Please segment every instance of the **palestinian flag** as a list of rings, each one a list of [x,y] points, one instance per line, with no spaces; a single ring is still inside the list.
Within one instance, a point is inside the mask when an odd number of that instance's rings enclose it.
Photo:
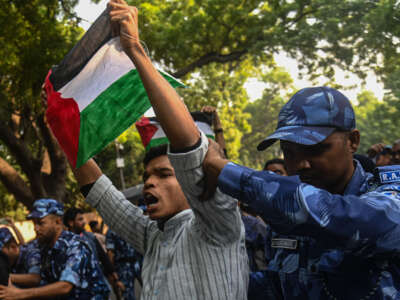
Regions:
[[[147,118],[149,117],[142,117],[141,121],[136,122],[136,127],[140,135],[143,144],[147,153],[151,148],[170,143],[167,137],[160,124],[155,117]],[[214,133],[212,129],[212,118],[211,114],[199,112],[192,112],[191,115],[197,126],[206,136],[210,138],[215,139]]]
[[[78,168],[107,145],[140,118],[151,106],[137,70],[120,45],[119,37],[112,37],[108,11],[106,9],[81,39],[59,64],[50,70],[45,81],[45,88],[47,95],[47,107],[46,116],[49,124],[60,145],[66,154],[72,166]],[[183,85],[169,75],[161,71],[160,72],[174,88]]]

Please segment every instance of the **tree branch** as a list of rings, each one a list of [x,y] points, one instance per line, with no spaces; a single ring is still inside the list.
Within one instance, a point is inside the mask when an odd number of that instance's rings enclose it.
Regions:
[[[185,67],[181,69],[174,73],[173,74],[174,77],[178,78],[183,77],[183,76],[197,68],[199,68],[212,62],[224,63],[238,60],[248,52],[246,48],[245,50],[237,51],[224,55],[213,52],[207,54]]]
[[[25,205],[29,209],[31,209],[34,201],[34,198],[28,186],[15,169],[10,165],[2,158],[0,156],[0,180],[4,185],[8,191],[12,193],[17,201],[19,201]]]
[[[37,117],[36,122],[41,134],[44,144],[47,149],[49,155],[51,166],[51,172],[50,176],[42,174],[45,184],[46,189],[49,195],[61,201],[65,192],[65,180],[67,172],[67,164],[64,153],[59,146],[54,136],[48,126],[46,122],[43,113]]]
[[[0,122],[0,140],[6,145],[21,167],[22,171],[27,175],[31,184],[30,186],[32,192],[35,197],[41,197],[45,196],[45,191],[41,182],[40,170],[41,166],[41,161],[39,161],[34,157],[32,156],[31,152],[26,145],[17,138],[13,133],[11,129],[7,124],[7,122]]]

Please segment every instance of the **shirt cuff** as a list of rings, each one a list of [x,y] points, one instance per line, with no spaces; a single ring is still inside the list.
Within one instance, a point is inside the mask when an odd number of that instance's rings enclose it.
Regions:
[[[220,190],[224,193],[229,195],[234,198],[238,199],[240,201],[241,197],[242,187],[241,189],[242,175],[250,175],[251,170],[245,167],[229,162],[222,170],[218,178],[218,186]]]
[[[108,177],[103,174],[99,177],[90,190],[89,193],[86,198],[86,202],[93,207],[96,207],[104,194],[109,188],[112,184],[112,183],[108,178]]]
[[[179,170],[184,171],[193,169],[198,168],[202,165],[203,161],[208,150],[208,140],[204,133],[200,131],[201,135],[201,142],[199,146],[195,149],[191,151],[183,153],[172,153],[168,144],[168,156],[171,163],[175,170]]]
[[[67,267],[67,268],[63,270],[60,277],[58,281],[63,281],[68,282],[72,284],[76,287],[80,287],[81,283],[81,280],[79,275],[70,268]]]

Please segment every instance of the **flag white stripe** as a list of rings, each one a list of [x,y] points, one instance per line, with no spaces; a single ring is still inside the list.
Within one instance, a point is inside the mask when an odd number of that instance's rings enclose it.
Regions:
[[[82,111],[94,100],[114,82],[131,70],[135,68],[134,64],[124,52],[120,44],[119,37],[117,37],[112,39],[102,46],[94,55],[82,70],[67,84],[59,90],[63,98],[72,98],[77,102],[80,112]]]

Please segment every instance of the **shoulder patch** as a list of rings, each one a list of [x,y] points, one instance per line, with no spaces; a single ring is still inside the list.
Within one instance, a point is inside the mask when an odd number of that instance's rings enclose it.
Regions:
[[[387,171],[383,172],[379,172],[379,178],[381,183],[384,184],[389,183],[400,182],[400,171]]]

